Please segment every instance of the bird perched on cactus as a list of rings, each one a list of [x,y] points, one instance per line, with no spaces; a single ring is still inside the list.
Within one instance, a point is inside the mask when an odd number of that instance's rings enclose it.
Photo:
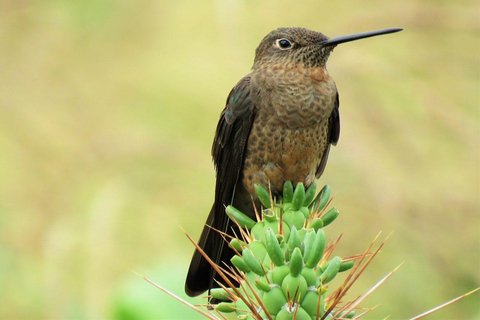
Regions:
[[[282,196],[284,182],[302,183],[308,188],[324,171],[331,145],[338,143],[340,130],[339,99],[334,81],[326,69],[327,60],[334,47],[341,43],[388,33],[398,32],[402,29],[389,29],[352,35],[330,39],[321,33],[301,28],[280,28],[268,34],[257,47],[252,72],[241,79],[228,96],[225,109],[221,113],[212,148],[212,153],[217,173],[216,179],[215,200],[198,243],[205,253],[217,264],[224,262],[229,263],[233,253],[217,230],[232,235],[236,227],[225,213],[225,207],[231,204],[253,218],[254,212],[251,199],[259,204],[255,190],[257,184],[270,189],[274,196]],[[221,281],[210,264],[197,250],[193,256],[187,277],[185,289],[188,295],[196,296],[215,286],[215,280]]]

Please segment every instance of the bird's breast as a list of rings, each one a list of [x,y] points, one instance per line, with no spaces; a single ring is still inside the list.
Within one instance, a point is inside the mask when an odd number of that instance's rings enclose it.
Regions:
[[[277,121],[291,127],[313,126],[324,119],[329,117],[334,107],[336,95],[336,88],[333,80],[328,73],[325,68],[316,68],[294,67],[290,68],[270,67],[258,71],[252,75],[252,87],[255,88],[252,95],[259,112],[266,113]]]
[[[253,184],[271,185],[274,190],[281,190],[285,181],[289,180],[295,183],[302,182],[308,185],[314,181],[316,171],[328,144],[328,123],[330,115],[335,105],[336,89],[333,81],[324,69],[310,70],[297,68],[292,70],[272,69],[252,77],[252,95],[256,109],[256,116],[248,139],[244,161],[243,184],[248,191],[253,194]]]
[[[314,126],[304,126],[292,127],[291,123],[287,125],[265,114],[259,114],[256,118],[249,137],[245,154],[243,173],[243,183],[246,189],[253,195],[255,184],[271,185],[274,191],[281,191],[285,181],[289,180],[295,183],[302,182],[308,186],[314,181],[317,169],[328,144],[328,119],[319,122]]]

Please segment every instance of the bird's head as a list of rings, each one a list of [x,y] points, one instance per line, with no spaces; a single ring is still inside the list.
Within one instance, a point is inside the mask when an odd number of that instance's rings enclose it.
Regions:
[[[291,27],[293,28],[280,28],[271,32],[265,37],[257,48],[254,64],[254,68],[259,67],[266,64],[271,65],[281,64],[294,67],[301,65],[307,67],[324,67],[333,48],[338,44],[379,35],[397,32],[403,30],[398,28],[394,28],[356,34],[331,39],[321,33],[303,28]]]

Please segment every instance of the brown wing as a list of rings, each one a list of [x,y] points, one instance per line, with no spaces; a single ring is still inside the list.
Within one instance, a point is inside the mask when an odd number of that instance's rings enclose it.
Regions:
[[[225,206],[232,203],[237,183],[241,176],[246,142],[251,129],[255,113],[254,105],[250,99],[250,78],[248,74],[234,87],[228,96],[225,109],[221,113],[212,148],[212,154],[217,174],[216,178],[215,201],[207,220],[198,244],[213,261],[218,264],[222,261],[226,262],[233,254],[219,233],[213,230],[209,226],[221,231],[229,233],[229,219],[225,212]],[[187,294],[191,296],[196,296],[209,289],[214,285],[213,278],[215,274],[210,265],[196,249],[193,257],[187,277],[185,289]]]
[[[248,75],[241,80],[232,90],[227,99],[227,103],[225,108],[222,112],[217,128],[212,148],[212,155],[217,173],[216,199],[226,200],[229,195],[230,199],[233,195],[232,192],[226,192],[225,187],[234,186],[239,178],[243,164],[243,158],[246,142],[252,126],[254,115],[254,107],[253,103],[250,99],[250,76]]]
[[[317,169],[316,174],[317,179],[322,175],[326,165],[331,145],[335,145],[338,143],[340,132],[340,126],[339,103],[339,97],[337,92],[335,101],[335,105],[333,110],[328,120],[328,142],[320,163]]]

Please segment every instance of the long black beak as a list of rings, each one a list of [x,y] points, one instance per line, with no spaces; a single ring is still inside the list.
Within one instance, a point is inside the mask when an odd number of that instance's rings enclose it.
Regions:
[[[334,46],[343,43],[357,40],[376,36],[386,34],[394,33],[404,30],[401,28],[388,28],[390,29],[386,29],[361,33],[351,35],[343,36],[338,37],[323,41],[322,44],[324,46]]]

